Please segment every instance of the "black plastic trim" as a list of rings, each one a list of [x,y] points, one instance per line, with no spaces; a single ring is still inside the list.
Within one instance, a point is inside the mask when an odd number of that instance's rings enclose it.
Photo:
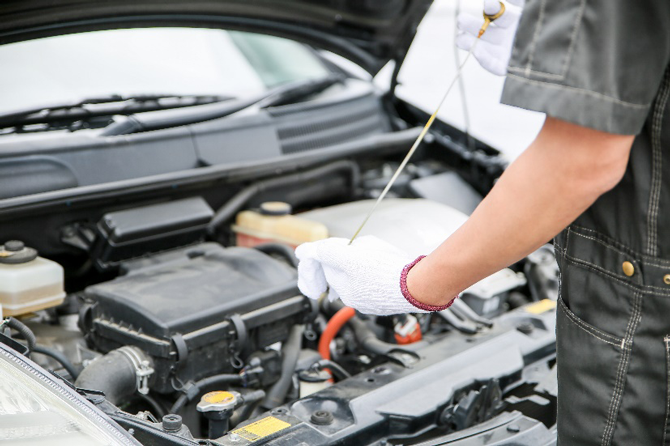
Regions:
[[[175,191],[185,187],[204,182],[223,181],[241,181],[290,173],[331,161],[353,156],[368,155],[379,156],[406,150],[420,133],[418,127],[394,133],[375,135],[335,146],[308,152],[286,155],[273,159],[235,164],[203,167],[171,173],[115,182],[36,194],[32,195],[0,200],[0,218],[5,218],[31,214],[37,211],[45,211],[56,212],[70,209],[76,206],[84,206],[94,204],[100,200],[113,199],[117,201],[129,196],[161,191]]]

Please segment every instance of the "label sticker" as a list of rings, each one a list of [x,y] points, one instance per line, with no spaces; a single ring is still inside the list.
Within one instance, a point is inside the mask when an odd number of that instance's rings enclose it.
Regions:
[[[534,314],[540,314],[545,312],[556,308],[556,302],[552,300],[548,299],[543,300],[529,305],[524,309],[528,312]]]
[[[232,431],[232,432],[249,441],[256,441],[271,435],[291,426],[292,425],[274,417],[266,417],[266,418]]]

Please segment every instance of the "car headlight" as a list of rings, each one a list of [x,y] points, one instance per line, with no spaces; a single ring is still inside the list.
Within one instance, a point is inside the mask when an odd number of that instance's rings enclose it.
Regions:
[[[103,413],[70,388],[55,380],[37,365],[0,343],[0,444],[89,446],[100,445],[138,445],[139,443]]]

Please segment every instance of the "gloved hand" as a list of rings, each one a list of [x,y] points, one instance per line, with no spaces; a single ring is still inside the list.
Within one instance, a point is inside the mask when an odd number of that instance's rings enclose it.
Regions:
[[[481,38],[474,51],[474,55],[482,67],[496,75],[505,76],[511,55],[514,40],[524,5],[524,0],[505,0],[506,9],[503,15],[491,23]],[[456,40],[457,47],[469,51],[477,39],[479,31],[484,23],[483,15],[474,16],[466,13],[461,13],[458,18],[458,25],[459,33]],[[501,8],[499,0],[484,0],[484,13],[492,15],[497,14]]]
[[[340,298],[344,304],[366,314],[386,315],[437,311],[443,307],[431,307],[419,308],[410,303],[401,290],[401,277],[407,266],[415,260],[399,249],[373,236],[364,236],[356,239],[350,246],[347,239],[339,238],[331,238],[301,245],[296,250],[296,255],[300,261],[298,269],[299,276],[298,285],[303,294],[313,299],[318,299],[322,293],[329,289],[329,298],[333,300]]]

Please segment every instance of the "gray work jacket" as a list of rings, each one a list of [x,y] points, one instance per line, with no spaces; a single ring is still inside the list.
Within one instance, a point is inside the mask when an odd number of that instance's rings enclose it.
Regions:
[[[670,445],[670,112],[670,0],[529,0],[524,9],[501,102],[537,111],[579,125],[611,133],[636,135],[627,171],[621,183],[605,195],[556,238],[555,245],[561,272],[561,295],[557,311],[557,360],[559,383],[558,414],[559,445]]]

